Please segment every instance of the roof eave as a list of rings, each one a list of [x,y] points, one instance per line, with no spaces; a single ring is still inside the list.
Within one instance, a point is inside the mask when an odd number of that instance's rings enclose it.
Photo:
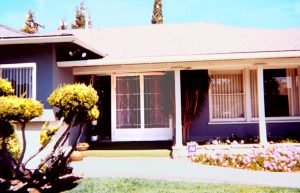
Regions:
[[[261,52],[237,53],[214,54],[194,55],[167,56],[149,57],[127,58],[107,58],[90,60],[70,61],[63,61],[57,62],[57,67],[74,67],[95,66],[118,65],[141,64],[169,63],[178,62],[188,62],[201,61],[228,60],[251,59],[274,58],[298,57],[300,57],[300,50],[296,50],[294,51],[283,51]]]
[[[67,35],[69,36],[46,36],[26,37],[10,38],[0,39],[0,45],[11,45],[30,44],[35,44],[60,43],[73,43],[78,45],[99,55],[103,57],[107,55],[93,48],[87,44],[79,40],[79,39],[72,35]]]

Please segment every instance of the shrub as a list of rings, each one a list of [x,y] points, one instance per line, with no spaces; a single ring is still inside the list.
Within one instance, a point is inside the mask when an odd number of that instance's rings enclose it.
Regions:
[[[21,151],[18,138],[16,134],[17,133],[12,133],[10,136],[5,139],[6,148],[7,148],[14,160],[18,160],[20,157]],[[2,142],[2,138],[0,138],[0,145]],[[0,147],[0,151],[2,149],[1,145]]]
[[[5,79],[0,78],[0,96],[8,96],[13,94],[14,92],[13,88],[12,87],[11,82],[10,82]]]
[[[98,98],[97,92],[91,85],[87,86],[84,84],[66,84],[61,86],[54,90],[48,99],[48,103],[52,106],[58,107],[59,111],[57,114],[58,117],[65,117],[65,122],[70,123],[74,115],[78,113],[78,118],[77,122],[83,122],[86,120],[93,120],[97,119],[99,115],[98,109],[96,105],[98,101],[99,97]],[[84,118],[84,120],[79,119]]]
[[[281,147],[265,149],[255,149],[249,154],[233,154],[229,152],[227,153],[221,153],[201,154],[196,156],[192,158],[194,162],[197,162],[202,164],[218,166],[227,167],[256,170],[267,171],[281,172],[300,171],[300,149],[290,146],[292,147]]]
[[[59,129],[60,127],[60,125],[50,125],[49,127],[49,122],[45,122],[41,128],[40,136],[40,140],[39,141],[41,146],[44,147],[50,142],[52,138]]]
[[[12,120],[17,121],[21,123],[25,123],[36,117],[38,117],[42,115],[43,110],[43,106],[40,102],[33,99],[21,98],[15,96],[11,96],[3,97],[4,96],[0,97],[0,120]]]

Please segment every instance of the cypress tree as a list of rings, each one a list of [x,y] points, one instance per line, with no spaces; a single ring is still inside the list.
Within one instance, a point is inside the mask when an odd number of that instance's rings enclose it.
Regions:
[[[152,18],[152,24],[163,24],[163,20],[162,7],[162,0],[155,0],[154,3]]]

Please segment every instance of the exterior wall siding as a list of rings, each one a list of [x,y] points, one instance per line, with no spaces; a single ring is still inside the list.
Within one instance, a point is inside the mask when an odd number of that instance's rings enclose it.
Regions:
[[[202,141],[213,139],[217,137],[225,139],[232,136],[232,134],[236,135],[240,137],[253,136],[258,136],[259,132],[258,123],[249,123],[245,122],[243,123],[229,124],[231,123],[217,124],[209,123],[209,103],[208,90],[205,94],[206,100],[206,105],[202,109],[201,113],[200,113],[198,118],[193,122],[189,131],[189,140]],[[267,133],[269,138],[272,137],[296,136],[300,137],[300,122],[280,122],[276,123],[267,123]],[[202,71],[208,73],[207,69]]]
[[[37,94],[36,92],[37,99],[43,103],[45,109],[50,108],[50,106],[47,102],[47,98],[55,88],[59,85],[63,83],[73,83],[74,81],[72,70],[68,68],[64,69],[58,69],[56,62],[55,49],[54,45],[48,44],[42,45],[16,45],[0,46],[0,64],[30,63],[32,62],[36,63],[37,69]]]

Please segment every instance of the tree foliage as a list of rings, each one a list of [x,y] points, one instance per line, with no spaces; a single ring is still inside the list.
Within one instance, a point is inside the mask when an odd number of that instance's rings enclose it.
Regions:
[[[23,160],[26,149],[25,126],[30,120],[41,115],[43,110],[43,105],[39,102],[32,99],[21,98],[15,96],[11,96],[13,90],[10,83],[6,80],[0,79],[0,93],[2,93],[0,97],[0,155],[0,192],[9,190],[12,191],[26,192],[30,188],[35,188],[41,191],[56,192],[65,190],[67,184],[61,181],[65,180],[70,183],[69,186],[73,186],[73,181],[79,178],[68,174],[71,170],[67,170],[68,159],[74,150],[79,140],[83,130],[83,126],[86,121],[97,119],[99,112],[96,105],[98,100],[97,92],[92,87],[81,84],[76,84],[72,85],[68,84],[61,86],[54,90],[48,100],[51,105],[59,109],[57,115],[60,120],[58,123],[46,123],[42,126],[39,140],[40,146],[35,153],[25,160]],[[28,163],[45,149],[51,150],[40,162],[30,169],[26,167]],[[15,126],[14,122],[19,122],[21,126],[23,147],[20,148],[15,132]],[[66,145],[73,130],[72,128],[79,128],[74,142],[66,149]],[[63,126],[67,126],[54,140],[53,137],[58,130]],[[55,143],[50,143],[52,141]]]
[[[78,114],[79,116],[76,123],[82,122],[90,120],[96,120],[99,115],[99,112],[96,104],[99,98],[95,89],[91,85],[87,86],[84,84],[66,84],[61,86],[54,90],[48,99],[48,103],[52,106],[58,107],[59,111],[57,114],[58,117],[65,117],[65,121],[70,123],[74,115]]]
[[[23,98],[22,98],[15,96],[9,96],[3,97],[4,96],[0,97],[0,120],[5,120],[3,121],[11,120],[16,121],[21,123],[25,123],[29,122],[33,118],[41,116],[43,111],[43,106],[40,102],[33,99]]]
[[[86,19],[87,13],[87,8],[85,4],[85,1],[82,1],[80,4],[80,6],[76,8],[76,11],[75,20],[73,24],[71,26],[72,29],[85,29],[87,24],[90,29],[92,27],[91,18],[92,17],[88,16],[88,23],[87,21],[87,17]]]
[[[38,26],[36,24],[34,14],[31,9],[30,9],[27,14],[27,16],[24,26],[21,30],[21,31],[26,33],[33,34],[37,32],[37,28]]]
[[[64,30],[68,29],[68,27],[65,21],[63,20],[61,20],[60,27],[59,26],[58,30]]]
[[[151,23],[154,24],[163,24],[163,20],[162,5],[162,0],[155,0],[154,2],[153,11]]]
[[[10,82],[5,79],[0,78],[0,96],[8,96],[13,94],[14,93],[14,89],[12,87],[11,82]]]

